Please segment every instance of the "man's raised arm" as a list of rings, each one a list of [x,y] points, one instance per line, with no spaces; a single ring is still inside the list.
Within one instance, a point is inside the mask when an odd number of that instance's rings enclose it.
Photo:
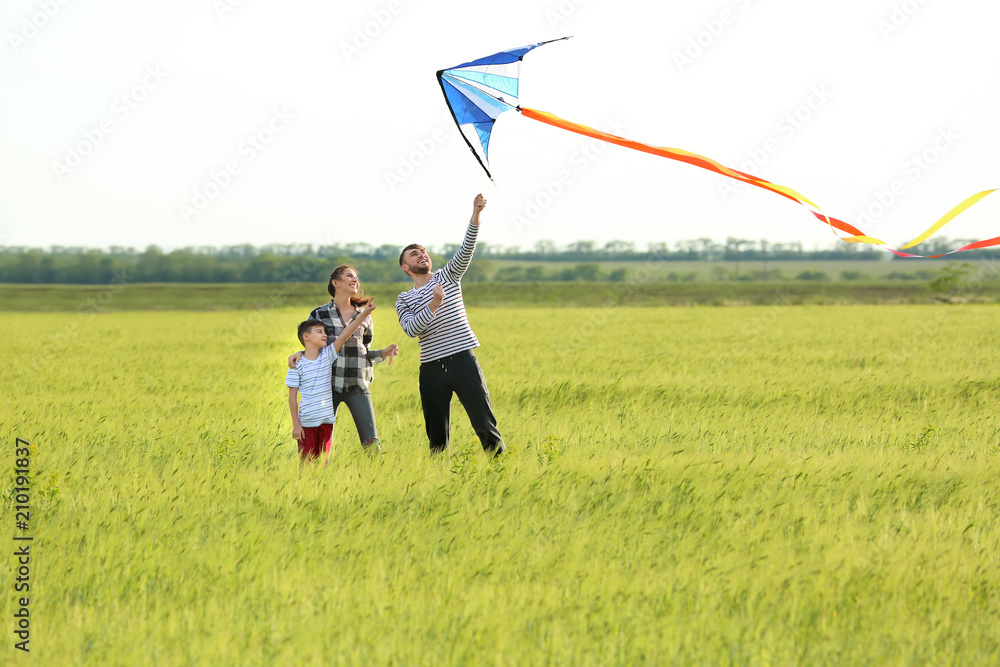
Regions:
[[[459,282],[470,265],[475,248],[480,222],[480,214],[486,205],[486,199],[479,193],[474,200],[473,211],[469,226],[460,248],[441,270],[445,277],[452,282]]]

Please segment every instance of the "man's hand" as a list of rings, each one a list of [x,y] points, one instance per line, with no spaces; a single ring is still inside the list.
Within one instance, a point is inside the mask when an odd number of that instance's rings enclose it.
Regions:
[[[432,312],[435,313],[442,303],[445,297],[445,292],[443,286],[439,283],[433,287],[433,296],[429,306]]]
[[[471,222],[478,226],[480,223],[479,216],[480,218],[480,213],[485,207],[487,202],[485,198],[482,194],[478,194],[474,200],[473,210]]]
[[[295,424],[293,427],[293,431],[292,433],[293,437],[296,441],[300,442],[304,441],[305,435],[303,427],[299,424]]]
[[[295,369],[299,360],[303,356],[303,352],[299,351],[292,355],[288,359],[288,365],[290,369]]]

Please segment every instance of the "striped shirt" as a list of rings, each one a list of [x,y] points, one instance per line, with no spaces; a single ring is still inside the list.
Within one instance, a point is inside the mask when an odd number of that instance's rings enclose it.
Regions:
[[[342,345],[338,358],[333,367],[332,386],[334,392],[342,393],[355,386],[366,389],[374,378],[372,366],[382,362],[381,350],[369,350],[373,337],[374,325],[370,314],[362,322],[351,337]],[[352,317],[344,319],[335,303],[331,300],[328,304],[315,308],[310,314],[309,319],[317,319],[324,323],[328,339],[332,343],[355,318],[359,317],[363,310],[362,306],[357,307]]]
[[[461,279],[471,263],[479,227],[470,223],[461,246],[454,256],[440,269],[432,273],[428,282],[422,287],[414,287],[398,296],[396,303],[396,309],[399,321],[405,333],[411,337],[418,337],[420,348],[420,362],[424,363],[478,347],[479,343],[469,324],[462,295]],[[431,312],[429,305],[433,297],[433,289],[438,283],[444,287],[445,298],[435,313]]]
[[[337,359],[337,353],[332,344],[323,347],[316,360],[310,360],[304,356],[300,359],[295,368],[289,369],[286,376],[286,387],[298,389],[300,395],[298,405],[298,417],[302,428],[315,427],[326,422],[332,424],[336,421],[331,387],[333,362]]]

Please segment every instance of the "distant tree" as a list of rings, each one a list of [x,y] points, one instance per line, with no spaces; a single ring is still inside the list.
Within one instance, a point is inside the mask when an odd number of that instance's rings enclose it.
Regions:
[[[373,256],[380,259],[397,258],[402,249],[400,246],[388,244],[383,244],[373,251]]]
[[[471,263],[464,276],[463,280],[467,282],[485,282],[491,279],[494,273],[494,266],[492,261],[481,258]]]
[[[519,265],[504,267],[498,270],[496,276],[496,280],[506,282],[519,282],[525,280],[525,271],[523,267]]]
[[[618,240],[613,240],[605,243],[604,251],[609,254],[616,255],[620,254],[631,253],[635,251],[635,243]]]
[[[162,282],[170,280],[167,269],[167,259],[160,247],[155,245],[149,245],[139,258],[139,263],[137,269],[137,279],[146,282]]]
[[[588,254],[593,252],[596,246],[596,242],[591,240],[584,240],[573,242],[567,245],[567,251],[572,253],[583,254]]]
[[[959,264],[955,262],[949,262],[946,266],[939,271],[938,275],[929,285],[931,290],[937,293],[941,293],[951,291],[955,289],[962,283],[969,272],[974,268],[972,264],[968,263]]]
[[[722,281],[729,280],[732,274],[723,267],[719,266],[713,266],[711,272],[714,281]]]
[[[550,240],[539,240],[534,247],[536,253],[543,255],[550,255],[555,253],[557,249],[555,243]]]
[[[718,255],[721,247],[708,238],[700,238],[695,241],[696,245],[697,243],[699,259],[711,261],[715,259]]]
[[[699,259],[700,245],[699,241],[689,240],[678,241],[677,247],[679,252],[685,255],[685,259]]]
[[[585,281],[595,281],[600,280],[603,276],[603,272],[598,263],[587,263],[583,264],[577,264],[574,269],[577,279]]]
[[[651,255],[662,258],[668,256],[670,251],[667,243],[659,242],[661,243],[647,243],[647,252]]]
[[[740,239],[733,237],[728,237],[726,243],[726,257],[735,259],[735,275],[738,280],[740,276],[740,260],[741,250],[745,249],[752,249],[754,242],[750,240]]]
[[[345,248],[348,254],[356,257],[371,256],[374,251],[374,247],[367,243],[360,242],[358,243],[350,243],[345,246]]]
[[[825,281],[829,280],[829,276],[825,272],[819,271],[811,271],[807,270],[801,272],[796,276],[796,280],[813,281]]]
[[[530,281],[539,281],[545,279],[545,274],[544,269],[540,266],[529,266],[525,271],[524,279]]]

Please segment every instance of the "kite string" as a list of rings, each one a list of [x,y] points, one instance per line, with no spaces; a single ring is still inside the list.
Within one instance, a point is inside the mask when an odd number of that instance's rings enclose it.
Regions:
[[[890,247],[885,242],[867,235],[849,223],[826,215],[817,205],[791,188],[770,182],[756,176],[727,167],[707,157],[678,148],[659,147],[623,138],[563,119],[553,114],[524,107],[517,107],[521,114],[529,118],[579,134],[631,149],[687,163],[783,196],[807,208],[813,216],[829,225],[837,238],[846,242],[863,243],[879,246],[898,256],[910,258],[940,257],[962,251],[1000,245],[1000,236],[976,242],[942,254],[925,256],[902,251],[924,242],[957,216],[996,190],[992,189],[972,195],[955,207],[920,235],[900,249]],[[850,236],[843,237],[837,234],[835,230],[839,230]]]

